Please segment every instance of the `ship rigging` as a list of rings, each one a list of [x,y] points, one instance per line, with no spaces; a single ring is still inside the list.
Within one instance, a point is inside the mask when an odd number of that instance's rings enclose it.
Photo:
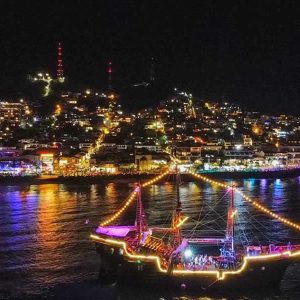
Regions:
[[[206,287],[217,286],[226,283],[241,285],[242,282],[259,283],[260,279],[274,283],[280,279],[289,264],[300,257],[300,245],[248,245],[244,247],[235,247],[235,217],[237,213],[234,201],[235,194],[239,194],[242,198],[264,213],[295,229],[300,229],[299,225],[274,213],[236,188],[198,174],[191,174],[195,179],[199,179],[226,189],[230,196],[228,203],[226,228],[224,236],[194,236],[194,230],[190,236],[183,235],[182,228],[189,218],[183,214],[179,191],[180,181],[180,175],[177,167],[173,166],[153,179],[137,186],[117,212],[98,226],[91,237],[101,258],[100,276],[105,279],[144,278],[154,278],[161,282],[172,279],[175,283],[183,278]],[[172,219],[169,227],[154,227],[149,226],[143,206],[142,195],[142,189],[159,181],[171,173],[176,179],[176,198],[172,211]],[[133,203],[136,197],[136,211],[135,222],[133,226],[112,225]],[[201,222],[197,222],[198,227]]]

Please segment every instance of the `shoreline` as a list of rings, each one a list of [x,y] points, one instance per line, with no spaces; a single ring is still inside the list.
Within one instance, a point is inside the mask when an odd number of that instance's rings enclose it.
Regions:
[[[152,178],[158,174],[142,173],[140,174],[120,174],[108,175],[86,176],[75,176],[65,177],[61,176],[35,177],[19,177],[15,176],[0,177],[0,185],[29,184],[35,185],[42,184],[93,184],[102,183],[104,184],[112,182],[117,183],[128,183],[147,180]],[[261,171],[253,171],[249,172],[239,171],[213,172],[199,172],[199,174],[215,179],[271,179],[295,177],[300,176],[300,168],[293,169],[259,172]],[[181,174],[182,179],[187,182],[194,181],[194,178],[189,174]],[[167,180],[172,181],[174,180],[171,174]]]
[[[140,180],[143,181],[152,178],[158,174],[153,174],[143,173],[141,174],[128,174],[124,175],[122,174],[108,175],[86,176],[72,176],[66,177],[66,176],[38,177],[34,177],[26,176],[22,177],[14,176],[0,177],[0,185],[26,184],[38,185],[39,184],[67,184],[67,183],[85,184],[92,183],[92,184],[113,182],[118,183],[125,183],[136,182]]]
[[[197,173],[199,174],[210,177],[216,179],[271,179],[279,179],[284,178],[295,177],[300,176],[300,168],[292,168],[288,169],[275,170],[259,171],[217,171],[215,172],[211,171],[211,172],[204,171]]]

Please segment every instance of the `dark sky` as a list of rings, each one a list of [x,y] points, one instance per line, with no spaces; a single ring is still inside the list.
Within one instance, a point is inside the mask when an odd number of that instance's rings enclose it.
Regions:
[[[155,57],[157,82],[190,91],[201,98],[218,99],[230,99],[237,103],[265,111],[300,113],[299,99],[300,95],[300,1],[277,0],[193,1],[128,1],[124,0],[66,1],[17,1],[12,0],[1,3],[0,34],[1,41],[0,54],[0,97],[15,95],[21,88],[21,83],[28,73],[40,70],[48,71],[55,75],[56,53],[56,43],[61,40],[64,45],[64,58],[65,74],[74,82],[104,89],[106,85],[105,69],[107,60],[111,58],[113,62],[115,86],[124,86],[149,79],[149,62],[151,57]]]

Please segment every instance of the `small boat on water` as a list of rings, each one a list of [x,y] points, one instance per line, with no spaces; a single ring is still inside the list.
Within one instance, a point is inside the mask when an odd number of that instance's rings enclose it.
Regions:
[[[169,172],[163,174],[143,184],[139,184],[120,209],[107,220],[102,222],[91,235],[91,239],[95,242],[96,249],[100,257],[100,265],[99,276],[103,282],[110,282],[121,281],[148,284],[167,284],[180,286],[182,283],[204,289],[228,288],[236,289],[253,287],[275,285],[281,280],[288,265],[300,259],[300,244],[284,244],[249,245],[245,246],[235,245],[235,216],[236,212],[234,200],[234,195],[237,189],[231,186],[231,195],[228,206],[227,217],[227,225],[225,236],[221,237],[208,236],[188,237],[183,236],[182,227],[188,218],[182,214],[182,206],[179,195],[179,172],[176,171],[177,195],[174,205],[170,227],[150,227],[144,211],[141,193],[141,189],[159,180]],[[134,224],[130,226],[111,224],[124,213],[126,209],[134,203],[136,197],[136,215]],[[246,200],[262,211],[290,226],[300,230],[300,225],[281,217],[244,195]],[[211,183],[215,182],[200,175],[194,175],[197,177]],[[221,187],[226,187],[224,183],[219,183]]]

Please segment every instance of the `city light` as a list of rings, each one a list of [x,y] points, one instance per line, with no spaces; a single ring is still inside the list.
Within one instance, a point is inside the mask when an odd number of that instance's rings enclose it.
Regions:
[[[140,299],[173,294],[213,297],[212,289],[235,298],[237,289],[244,289],[259,300],[267,291],[266,287],[282,287],[278,279],[289,279],[289,265],[300,261],[300,217],[299,213],[300,169],[300,90],[298,38],[300,32],[299,12],[300,2],[281,1],[247,1],[199,1],[192,5],[187,2],[147,1],[93,1],[53,2],[47,7],[26,1],[21,7],[17,1],[6,1],[2,7],[1,19],[0,150],[0,240],[1,264],[0,294],[5,297],[46,298],[106,297],[133,298],[135,285]],[[163,292],[141,288],[140,284],[163,285]],[[80,282],[96,274],[100,287]],[[128,281],[135,283],[128,289],[121,286]],[[294,294],[289,283],[285,292]]]
[[[46,83],[45,87],[44,88],[43,96],[45,97],[49,96],[49,95],[51,91],[51,85],[53,81],[53,79],[48,73],[44,74],[43,73],[39,73],[38,72],[37,77],[34,77],[34,81],[41,81]]]

